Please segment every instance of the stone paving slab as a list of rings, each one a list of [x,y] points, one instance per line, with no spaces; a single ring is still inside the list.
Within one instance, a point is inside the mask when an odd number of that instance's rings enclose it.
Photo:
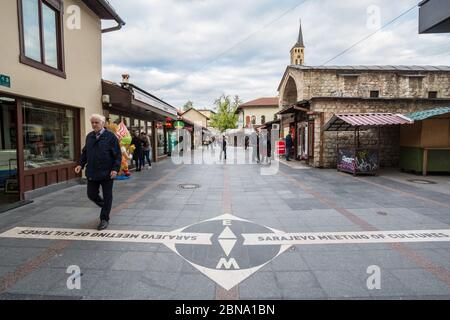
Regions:
[[[280,164],[280,173],[273,176],[260,176],[259,165],[201,165],[178,167],[179,171],[168,179],[163,178],[178,169],[169,161],[156,164],[153,170],[134,174],[132,180],[115,183],[114,204],[124,204],[123,208],[112,215],[110,229],[167,232],[219,216],[227,212],[258,224],[288,232],[319,232],[362,231],[364,227],[354,223],[342,214],[343,209],[380,230],[449,229],[450,222],[448,194],[429,190],[421,191],[420,186],[404,186],[397,181],[393,183],[383,179],[367,177],[360,179],[331,170],[294,170]],[[4,293],[0,293],[0,299],[36,299],[40,297],[62,297],[70,299],[215,299],[219,285],[163,244],[73,241],[62,251],[27,274]],[[428,271],[423,269],[387,244],[339,244],[335,245],[295,245],[241,282],[238,287],[238,299],[432,299],[450,299],[450,285]],[[38,198],[31,204],[0,215],[0,233],[16,226],[70,228],[83,228],[98,221],[99,208],[86,199],[86,185],[74,187]],[[58,241],[42,240],[0,239],[0,278],[4,276],[36,257]],[[450,243],[405,243],[408,249],[450,272]],[[78,265],[83,273],[81,290],[67,290],[68,265]],[[368,276],[367,267],[374,264],[381,268],[381,290],[369,290],[366,283]],[[412,197],[410,194],[385,190],[366,181],[396,188],[425,198],[429,197],[442,204]],[[232,250],[226,259],[234,257],[242,264],[251,264],[254,253],[236,254]],[[182,183],[199,183],[200,189],[183,191],[177,187]],[[125,201],[147,186],[151,190],[134,202]],[[215,256],[207,254],[202,262],[216,265]],[[243,240],[231,224],[231,229],[238,234],[234,250],[240,246]],[[193,258],[208,251],[192,250]],[[223,227],[213,235],[212,241],[217,241]],[[299,185],[286,178],[285,174],[298,181]],[[269,252],[262,247],[259,252],[263,255]],[[301,186],[305,186],[309,189],[306,193]]]

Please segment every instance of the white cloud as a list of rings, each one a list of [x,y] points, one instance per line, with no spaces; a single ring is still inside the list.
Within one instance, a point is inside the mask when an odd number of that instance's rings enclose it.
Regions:
[[[222,94],[238,95],[245,101],[264,96],[275,96],[277,87],[289,61],[289,50],[297,40],[298,21],[301,17],[306,49],[306,65],[320,65],[371,33],[373,29],[367,28],[367,8],[372,5],[379,6],[381,15],[381,23],[385,24],[415,4],[418,0],[348,0],[344,1],[326,0],[310,0],[277,19],[289,9],[299,4],[300,0],[246,0],[129,0],[125,1],[109,0],[127,24],[121,31],[104,35],[104,78],[119,82],[123,72],[130,73],[132,82],[176,106],[181,106],[190,99],[200,107],[212,106],[213,101]],[[419,35],[417,8],[388,27],[333,61],[329,64],[369,64],[450,65],[450,34]]]

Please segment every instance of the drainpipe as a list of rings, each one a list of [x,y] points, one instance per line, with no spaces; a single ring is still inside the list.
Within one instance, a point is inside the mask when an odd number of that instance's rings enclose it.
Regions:
[[[114,19],[117,23],[117,26],[109,28],[103,29],[102,29],[101,33],[106,33],[119,30],[126,24],[114,10],[108,2],[107,0],[98,0],[103,7]]]

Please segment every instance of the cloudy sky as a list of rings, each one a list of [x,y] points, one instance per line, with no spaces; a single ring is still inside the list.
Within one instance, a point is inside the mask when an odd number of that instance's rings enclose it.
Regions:
[[[122,73],[130,73],[130,81],[180,109],[189,99],[199,108],[212,108],[214,100],[221,95],[239,95],[244,102],[260,97],[277,96],[277,87],[290,60],[289,51],[297,40],[299,24],[301,18],[305,45],[305,64],[314,66],[323,64],[414,6],[420,0],[244,0],[108,0],[127,24],[122,30],[103,35],[103,75],[105,79],[120,82]],[[330,62],[326,65],[368,65],[372,64],[389,65],[450,65],[450,34],[418,35],[418,8],[415,8],[349,51]]]

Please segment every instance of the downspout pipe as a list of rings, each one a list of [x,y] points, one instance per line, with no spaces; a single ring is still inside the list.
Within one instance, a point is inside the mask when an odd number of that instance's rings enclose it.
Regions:
[[[126,24],[114,10],[109,3],[105,0],[98,0],[98,1],[103,7],[114,19],[117,23],[117,26],[109,28],[103,29],[102,29],[101,33],[106,33],[119,30]]]
[[[102,33],[106,33],[120,30],[125,24],[126,23],[119,23],[118,21],[118,25],[114,27],[103,29],[101,31]]]

